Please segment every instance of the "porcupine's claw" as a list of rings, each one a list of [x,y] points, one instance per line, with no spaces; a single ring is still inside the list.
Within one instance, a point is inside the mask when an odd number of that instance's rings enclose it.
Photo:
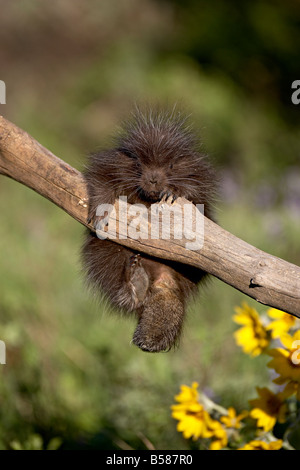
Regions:
[[[162,203],[173,204],[176,200],[178,197],[177,195],[168,190],[163,192],[162,192],[160,196],[161,196],[160,201]]]

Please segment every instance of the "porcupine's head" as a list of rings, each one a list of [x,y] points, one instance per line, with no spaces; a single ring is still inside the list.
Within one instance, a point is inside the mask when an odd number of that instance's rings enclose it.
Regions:
[[[135,194],[141,202],[157,202],[165,195],[173,195],[177,197],[184,197],[196,203],[202,200],[207,201],[207,192],[213,189],[214,180],[212,170],[205,157],[199,150],[199,145],[196,138],[187,123],[187,117],[178,112],[159,112],[149,111],[144,113],[138,109],[130,121],[124,125],[124,131],[117,141],[117,150],[123,154],[126,160],[126,170],[123,177],[127,179],[127,185]]]

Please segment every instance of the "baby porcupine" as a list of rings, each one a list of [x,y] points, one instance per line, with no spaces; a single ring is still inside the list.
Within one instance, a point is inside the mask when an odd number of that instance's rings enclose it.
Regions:
[[[125,126],[123,134],[118,137],[115,148],[92,155],[89,160],[85,174],[89,196],[89,218],[95,220],[97,206],[101,204],[112,204],[121,196],[126,196],[129,204],[141,203],[148,207],[166,196],[183,197],[195,204],[204,204],[204,212],[207,217],[212,218],[212,202],[216,187],[215,173],[208,161],[207,157],[200,152],[197,140],[187,124],[187,119],[179,113],[149,111],[145,113],[137,109],[133,118]],[[132,342],[145,351],[156,352],[170,349],[178,341],[184,320],[187,299],[207,274],[198,269],[178,263],[154,258],[133,251],[112,241],[99,239],[94,233],[88,233],[82,252],[83,266],[90,284],[107,295],[110,301],[122,311],[135,313],[138,321]]]

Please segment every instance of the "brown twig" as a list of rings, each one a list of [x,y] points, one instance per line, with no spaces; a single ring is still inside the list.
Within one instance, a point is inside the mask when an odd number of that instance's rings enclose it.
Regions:
[[[199,250],[193,251],[186,249],[187,239],[175,240],[156,240],[144,238],[134,239],[129,237],[115,240],[116,242],[156,257],[177,261],[197,267],[206,271],[249,296],[262,303],[300,317],[300,268],[279,258],[266,253],[256,248],[236,237],[208,219],[204,217],[204,246]],[[75,219],[93,231],[93,225],[88,222],[88,198],[86,186],[82,174],[51,153],[28,134],[4,118],[0,116],[0,173],[16,180],[31,188],[63,209]],[[121,222],[118,218],[118,202],[116,201],[114,212],[111,217],[108,224],[108,236],[115,217],[119,230],[127,231],[127,227],[121,227]],[[181,200],[180,205],[188,201]]]

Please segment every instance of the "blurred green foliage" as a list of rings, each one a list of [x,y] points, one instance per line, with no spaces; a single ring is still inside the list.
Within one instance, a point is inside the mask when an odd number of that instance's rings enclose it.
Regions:
[[[300,230],[299,108],[291,104],[291,82],[299,78],[299,4],[295,1],[246,1],[242,3],[210,1],[103,0],[39,2],[35,0],[12,2],[1,1],[0,50],[1,76],[7,87],[7,104],[1,106],[1,113],[31,134],[47,148],[81,170],[88,152],[109,144],[111,136],[136,102],[154,102],[186,109],[221,174],[222,186],[217,208],[219,223],[233,233],[260,248],[294,263],[300,264],[299,240]],[[74,220],[30,190],[0,176],[0,338],[7,346],[7,364],[0,367],[0,448],[94,448],[99,449],[130,448],[183,449],[192,445],[181,438],[170,415],[170,407],[181,383],[197,382],[217,401],[242,409],[255,392],[255,386],[270,382],[264,359],[252,363],[237,350],[232,337],[234,326],[231,320],[234,306],[244,300],[243,295],[214,279],[191,306],[180,348],[167,354],[148,355],[129,345],[135,322],[116,316],[109,305],[99,305],[85,289],[80,269],[79,252],[84,230]]]

